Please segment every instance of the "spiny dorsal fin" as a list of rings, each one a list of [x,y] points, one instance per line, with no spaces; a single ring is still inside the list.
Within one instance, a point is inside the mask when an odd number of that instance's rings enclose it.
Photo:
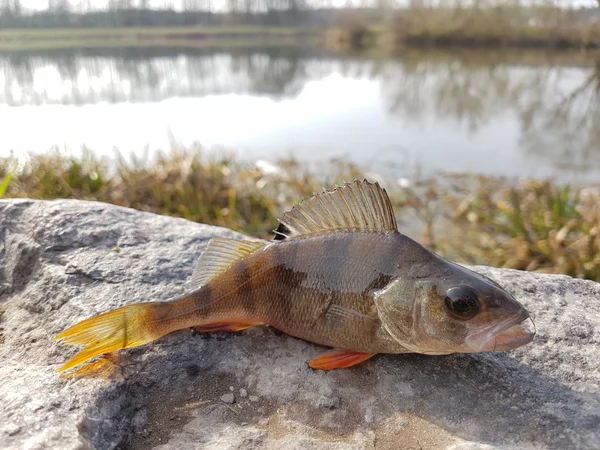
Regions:
[[[380,187],[378,183],[371,183],[366,180],[362,181],[357,180],[353,183],[348,183],[331,191],[326,191],[303,201],[284,214],[279,223],[274,240],[281,240],[304,236],[337,232],[373,232],[396,231],[397,225],[393,209],[386,191]]]
[[[240,240],[225,238],[214,238],[210,240],[206,249],[200,256],[192,275],[190,282],[190,287],[194,289],[201,287],[217,275],[224,272],[236,262],[264,247],[265,243],[263,242]]]

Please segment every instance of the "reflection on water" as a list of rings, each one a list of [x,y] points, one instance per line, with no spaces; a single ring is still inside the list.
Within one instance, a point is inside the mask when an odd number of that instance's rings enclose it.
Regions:
[[[597,169],[600,163],[600,57],[579,61],[564,58],[557,61],[521,58],[512,63],[494,56],[471,58],[472,54],[456,58],[445,57],[431,60],[419,58],[404,60],[402,75],[392,71],[386,79],[386,94],[390,111],[422,121],[433,115],[454,120],[459,124],[466,124],[471,134],[476,134],[480,128],[509,114],[518,119],[520,131],[519,146],[523,152],[535,157],[539,162],[550,161],[558,168],[585,172],[591,169]]]
[[[43,54],[0,55],[0,86],[4,86],[0,93],[0,103],[11,105],[38,105],[51,103],[79,105],[101,102],[153,102],[175,97],[193,97],[231,93],[268,95],[277,98],[296,95],[307,80],[331,73],[331,61],[325,61],[324,66],[315,65],[315,60],[297,49],[291,55],[289,49],[236,53],[217,51],[183,52],[160,48],[126,48],[120,49],[73,51],[61,51]]]
[[[314,50],[299,48],[230,50],[117,49],[8,54],[0,54],[0,152],[45,151],[54,145],[76,149],[84,144],[101,153],[109,153],[114,145],[125,152],[167,147],[169,131],[184,144],[196,141],[235,147],[243,157],[275,159],[290,156],[312,162],[332,157],[343,157],[374,169],[404,175],[420,171],[470,171],[489,174],[593,179],[600,175],[600,56],[572,54],[548,56],[538,53],[473,53],[408,52],[395,58],[379,59],[333,56]]]

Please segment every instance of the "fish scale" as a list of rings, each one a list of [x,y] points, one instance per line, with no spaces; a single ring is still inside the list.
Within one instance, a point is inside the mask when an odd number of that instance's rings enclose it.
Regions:
[[[378,317],[373,314],[373,291],[383,288],[393,275],[396,265],[393,260],[376,257],[376,252],[366,250],[389,248],[386,242],[398,236],[390,235],[384,237],[372,232],[359,236],[349,233],[342,233],[331,238],[316,237],[290,241],[273,246],[242,260],[237,264],[260,267],[257,274],[250,279],[251,288],[245,292],[232,294],[230,299],[212,303],[223,314],[247,303],[246,295],[255,307],[251,318],[269,324],[291,335],[327,346],[345,348],[377,353],[381,352],[396,353],[406,350],[392,339],[384,340],[377,337],[381,327]],[[348,312],[343,320],[338,320],[338,326],[331,327],[326,314],[332,306],[338,306]],[[236,283],[225,274],[223,279],[215,278],[214,283]],[[323,251],[331,240],[339,244],[330,252]],[[363,256],[360,261],[349,258],[353,252]],[[336,252],[335,248],[351,248],[349,251]]]

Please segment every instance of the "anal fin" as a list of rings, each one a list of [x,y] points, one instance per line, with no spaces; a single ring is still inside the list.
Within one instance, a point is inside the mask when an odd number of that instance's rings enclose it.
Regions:
[[[216,322],[199,326],[194,327],[194,330],[201,333],[224,332],[232,332],[239,331],[255,326],[264,324],[261,322],[254,322],[250,321],[248,322]]]
[[[360,363],[370,358],[376,354],[374,353],[368,353],[345,350],[340,350],[336,349],[319,356],[309,361],[308,363],[311,368],[319,370],[330,370],[350,367]]]

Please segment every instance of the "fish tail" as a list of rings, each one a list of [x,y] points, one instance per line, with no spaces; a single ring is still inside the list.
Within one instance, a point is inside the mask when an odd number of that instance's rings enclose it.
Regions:
[[[84,345],[83,349],[63,365],[58,371],[63,372],[79,365],[96,356],[116,351],[121,349],[139,346],[155,340],[174,330],[165,319],[164,308],[169,307],[169,303],[149,302],[126,306],[85,320],[69,328],[56,336],[53,340],[60,340],[69,345]]]

